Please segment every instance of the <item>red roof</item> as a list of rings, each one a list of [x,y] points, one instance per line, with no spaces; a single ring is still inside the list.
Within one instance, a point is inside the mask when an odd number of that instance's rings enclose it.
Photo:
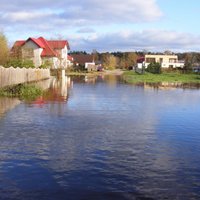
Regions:
[[[25,40],[19,40],[21,41],[17,41],[14,43],[14,47],[18,47],[22,46],[25,42]]]
[[[46,41],[48,42],[50,46],[54,49],[63,49],[66,45],[69,50],[69,45],[67,41],[65,40],[50,40]]]
[[[52,49],[47,41],[42,37],[38,38],[38,39],[41,43],[42,41],[43,46],[44,44],[43,50],[41,55],[42,57],[57,56],[57,53]]]
[[[31,40],[37,45],[39,46],[37,47],[44,48],[45,48],[45,46],[41,40],[40,39],[39,37],[38,39],[32,38],[31,37],[27,39],[26,42],[29,42],[27,41]],[[25,44],[25,43],[24,42],[24,44]]]
[[[143,63],[145,61],[145,57],[140,57],[137,59],[137,63]]]
[[[42,53],[41,54],[42,57],[55,57],[57,56],[57,52],[55,50],[59,49],[63,49],[66,45],[69,50],[69,45],[67,41],[65,40],[47,40],[42,37],[37,38],[37,39],[31,37],[26,40],[27,41],[22,40],[20,41],[16,41],[12,49],[15,47],[19,47],[24,45],[24,44],[30,40],[34,42],[37,46],[43,49]]]

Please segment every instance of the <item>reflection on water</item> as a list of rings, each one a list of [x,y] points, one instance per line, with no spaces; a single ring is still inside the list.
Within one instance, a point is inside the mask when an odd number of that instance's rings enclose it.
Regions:
[[[8,111],[14,108],[15,107],[19,104],[20,104],[20,100],[19,100],[16,98],[11,98],[4,97],[0,98],[0,118]]]
[[[174,89],[178,88],[189,89],[200,89],[200,83],[189,83],[173,82],[175,83],[171,82],[161,82],[159,83],[137,83],[134,85],[140,86],[146,88],[164,89]]]
[[[83,77],[66,79],[64,82],[55,80],[51,82],[49,91],[42,99],[42,106],[35,106],[35,102],[28,104],[22,103],[6,115],[0,122],[0,195],[2,199],[115,199],[200,199],[200,142],[200,128],[199,123],[200,109],[199,104],[200,90],[184,90],[180,88],[173,90],[150,90],[143,87],[123,84],[118,77],[111,77],[101,76],[90,82]]]
[[[34,103],[43,104],[49,101],[58,102],[63,102],[67,101],[67,100],[69,96],[69,89],[73,86],[73,82],[72,82],[70,77],[66,77],[62,79],[57,79],[56,77],[52,77],[49,81],[49,85],[48,89],[43,96],[39,97]]]

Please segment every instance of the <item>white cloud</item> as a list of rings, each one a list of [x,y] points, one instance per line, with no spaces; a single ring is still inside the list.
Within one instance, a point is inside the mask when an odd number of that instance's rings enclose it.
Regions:
[[[56,27],[56,21],[61,20],[69,23],[69,21],[73,22],[76,24],[82,24],[87,25],[99,23],[99,24],[112,23],[125,23],[148,22],[157,19],[162,16],[162,13],[157,5],[155,0],[126,0],[125,2],[120,0],[86,0],[82,1],[76,0],[65,0],[61,1],[43,0],[28,1],[22,0],[19,5],[18,2],[13,0],[10,0],[9,5],[6,0],[2,0],[1,5],[1,15],[6,16],[3,20],[10,22],[16,21],[21,22],[35,19],[35,21],[39,21],[45,23],[53,23]],[[47,11],[53,14],[45,19],[45,15],[43,14]]]
[[[19,22],[19,23],[22,22],[29,22],[34,20],[35,22],[38,19],[49,17],[51,16],[51,13],[34,12],[34,11],[30,13],[31,12],[24,11],[20,12],[20,11],[17,12],[5,13],[2,18],[5,20],[7,20],[11,22],[16,22],[14,23]]]
[[[25,39],[31,36],[38,36],[51,37],[57,33],[61,33],[66,38],[70,41],[72,50],[87,50],[96,49],[100,51],[109,51],[124,50],[129,51],[146,49],[156,51],[168,49],[177,50],[183,50],[187,49],[200,50],[200,37],[180,32],[160,30],[148,30],[140,31],[124,30],[124,27],[130,26],[130,30],[134,24],[140,24],[144,25],[159,20],[163,15],[163,14],[158,5],[156,0],[128,0],[124,1],[120,0],[86,0],[82,1],[76,0],[64,0],[60,1],[50,0],[20,0],[20,5],[18,1],[14,0],[1,0],[0,25],[11,38],[7,38],[12,41],[19,39]],[[114,32],[113,27],[117,27],[117,30],[122,29],[120,32]],[[98,30],[102,29],[101,33],[94,33],[98,26]],[[108,27],[111,33],[102,34],[103,31],[105,33]]]
[[[104,35],[91,34],[91,37],[85,37],[79,38],[79,43],[75,43],[73,38],[71,38],[71,45],[72,49],[88,50],[95,49],[99,51],[128,51],[141,50],[145,49],[151,51],[163,51],[168,49],[174,51],[181,51],[200,50],[200,36],[196,36],[191,34],[172,31],[156,30],[145,30],[140,32],[129,31],[125,31],[113,33],[104,34]]]

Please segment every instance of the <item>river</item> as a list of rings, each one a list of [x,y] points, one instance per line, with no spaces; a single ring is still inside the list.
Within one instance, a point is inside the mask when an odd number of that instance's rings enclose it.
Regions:
[[[131,85],[126,84],[117,76],[100,76],[98,77],[69,77],[62,81],[54,79],[41,85],[49,88],[45,95],[31,102],[21,101],[17,99],[0,98],[0,199],[51,199],[83,200],[126,199],[200,199],[200,126],[199,122],[200,112],[200,89],[166,88],[159,88]]]

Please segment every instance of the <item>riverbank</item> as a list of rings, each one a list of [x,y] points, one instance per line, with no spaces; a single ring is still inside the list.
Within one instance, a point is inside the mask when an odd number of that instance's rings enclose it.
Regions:
[[[176,82],[185,83],[200,83],[200,75],[196,74],[186,74],[176,73],[170,72],[172,73],[153,74],[145,72],[145,74],[139,74],[132,71],[126,71],[125,73],[124,71],[123,77],[125,81],[125,82],[134,84],[139,83],[158,83],[163,82],[178,83]]]
[[[116,69],[114,70],[107,70],[101,71],[85,72],[66,72],[66,75],[72,75],[83,76],[81,75],[86,76],[90,76],[105,75],[121,75],[125,72],[120,69]]]
[[[20,85],[12,86],[0,89],[0,97],[17,97],[21,99],[30,100],[34,99],[39,96],[43,94],[43,90],[41,88],[34,85],[22,84],[18,84]]]

